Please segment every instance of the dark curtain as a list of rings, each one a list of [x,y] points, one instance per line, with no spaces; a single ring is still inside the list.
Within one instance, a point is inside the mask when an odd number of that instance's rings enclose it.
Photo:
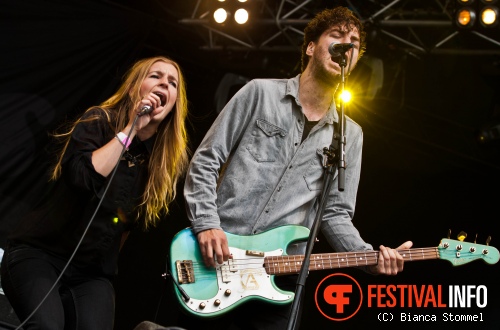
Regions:
[[[0,41],[2,45],[0,55],[1,70],[0,91],[0,107],[2,115],[0,131],[0,182],[0,246],[4,245],[6,234],[19,217],[32,207],[46,181],[48,153],[46,145],[49,140],[49,134],[67,119],[72,119],[90,106],[98,103],[110,96],[120,81],[125,69],[134,61],[144,39],[154,24],[151,19],[141,19],[140,14],[100,1],[85,1],[31,0],[23,1],[8,0],[0,2]]]

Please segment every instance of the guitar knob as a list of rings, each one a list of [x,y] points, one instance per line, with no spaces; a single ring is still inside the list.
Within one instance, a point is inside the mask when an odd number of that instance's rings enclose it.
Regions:
[[[202,309],[204,309],[206,306],[207,305],[203,302],[199,304],[199,308]]]
[[[469,251],[472,253],[474,253],[476,251],[475,247],[471,246],[473,247],[470,247]]]
[[[487,255],[488,254],[488,250],[486,249],[485,249],[481,252],[485,255]]]
[[[222,302],[218,299],[217,298],[214,302],[215,307],[216,306],[219,306],[221,303]]]
[[[463,247],[460,243],[458,246],[457,244],[456,250],[461,251]]]
[[[224,295],[226,296],[230,296],[232,292],[230,291],[232,290],[229,289],[225,290]]]

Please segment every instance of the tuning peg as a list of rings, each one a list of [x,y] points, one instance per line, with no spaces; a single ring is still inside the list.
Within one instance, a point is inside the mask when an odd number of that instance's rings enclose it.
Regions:
[[[476,244],[478,234],[476,233],[475,239],[474,240],[474,244]]]
[[[448,232],[447,238],[450,239],[451,233],[451,229],[449,229]]]
[[[468,234],[463,231],[459,231],[461,232],[457,235],[457,239],[460,241],[464,241],[464,239],[468,236],[466,235]]]
[[[488,236],[487,240],[486,241],[486,245],[490,245],[489,244],[491,241],[491,236]]]

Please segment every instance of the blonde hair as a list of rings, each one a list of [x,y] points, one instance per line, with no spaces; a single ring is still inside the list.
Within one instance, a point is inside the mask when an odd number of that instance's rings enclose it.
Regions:
[[[144,215],[144,229],[157,225],[161,212],[168,213],[168,205],[176,198],[176,188],[178,181],[185,173],[188,163],[187,133],[185,123],[188,111],[185,80],[178,64],[167,57],[159,56],[141,60],[135,63],[128,71],[123,82],[116,93],[99,105],[106,117],[108,124],[112,124],[112,118],[116,118],[114,129],[116,133],[122,130],[129,121],[129,110],[135,106],[141,99],[140,88],[153,64],[160,61],[173,65],[178,71],[177,97],[174,108],[164,120],[159,125],[157,135],[149,163],[149,178],[141,202],[138,206],[138,216]],[[99,119],[100,115],[92,115],[85,119],[81,118],[71,123],[67,132],[53,135],[58,138],[62,138],[63,146],[57,156],[57,161],[51,173],[51,180],[56,180],[60,177],[62,169],[62,160],[69,144],[70,138],[77,124],[92,121]],[[96,108],[92,106],[87,112]]]

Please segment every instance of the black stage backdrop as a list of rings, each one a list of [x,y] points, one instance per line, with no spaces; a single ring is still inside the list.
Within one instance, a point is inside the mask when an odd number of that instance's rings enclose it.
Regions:
[[[498,203],[500,199],[499,150],[497,144],[479,145],[476,140],[478,128],[494,116],[490,109],[498,101],[499,77],[482,73],[480,60],[460,57],[445,57],[420,60],[410,57],[392,66],[387,58],[388,70],[392,70],[380,97],[353,108],[350,114],[364,129],[363,167],[355,223],[364,238],[376,247],[381,244],[393,247],[412,239],[415,247],[434,247],[451,229],[453,239],[461,229],[469,233],[468,242],[478,233],[478,243],[485,244],[486,236],[491,235],[493,247],[500,240]],[[0,247],[4,246],[9,231],[19,218],[31,208],[44,188],[49,160],[48,151],[49,132],[111,95],[128,66],[139,58],[156,55],[170,56],[181,64],[186,74],[191,111],[190,124],[191,149],[195,149],[216,114],[213,100],[217,84],[226,72],[207,60],[203,63],[184,58],[180,49],[192,47],[179,41],[174,29],[165,32],[168,52],[156,50],[148,42],[161,25],[153,16],[106,1],[5,0],[0,2],[0,75],[0,124]],[[483,322],[441,321],[444,309],[361,308],[359,315],[342,322],[331,321],[320,314],[314,303],[314,292],[319,282],[334,271],[318,271],[309,275],[302,328],[345,329],[363,326],[382,326],[389,328],[467,329],[474,326],[480,329],[499,329],[496,318],[500,312],[499,265],[491,266],[479,261],[455,268],[444,260],[407,263],[404,272],[396,277],[370,276],[352,268],[341,271],[356,278],[363,287],[372,284],[403,284],[419,286],[484,285],[489,289],[486,308],[445,309],[459,315],[482,313]],[[128,330],[144,320],[175,326],[180,309],[173,298],[171,285],[162,278],[170,240],[177,231],[190,225],[185,217],[183,198],[179,196],[169,216],[156,228],[147,233],[133,232],[122,251],[116,283],[116,329]],[[400,313],[439,315],[436,322],[396,321],[384,324],[377,319],[380,312],[392,312],[399,318]],[[314,250],[319,252],[330,251],[321,236]],[[271,74],[264,71],[248,77],[265,77]]]

